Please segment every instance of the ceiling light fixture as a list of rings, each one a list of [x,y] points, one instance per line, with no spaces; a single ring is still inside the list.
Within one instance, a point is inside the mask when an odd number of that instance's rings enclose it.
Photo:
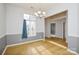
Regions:
[[[46,14],[46,12],[42,10],[41,11],[41,7],[38,11],[34,12],[34,14],[36,17],[40,17],[41,18],[45,16]],[[33,9],[34,9],[34,7],[30,7]]]
[[[44,17],[46,13],[46,12],[40,10],[40,11],[35,12],[35,16],[40,17]]]

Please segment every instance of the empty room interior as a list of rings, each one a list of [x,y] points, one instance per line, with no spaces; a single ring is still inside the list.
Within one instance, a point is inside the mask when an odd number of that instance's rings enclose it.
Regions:
[[[79,28],[78,24],[79,26],[78,20],[79,22],[79,4],[77,3],[0,3],[0,55],[78,55],[79,53]]]

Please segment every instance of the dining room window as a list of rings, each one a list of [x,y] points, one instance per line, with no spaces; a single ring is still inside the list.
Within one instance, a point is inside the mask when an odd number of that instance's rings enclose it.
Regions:
[[[28,37],[35,36],[36,36],[36,20],[35,16],[30,15],[26,14],[24,14],[24,18],[26,21],[27,34]]]

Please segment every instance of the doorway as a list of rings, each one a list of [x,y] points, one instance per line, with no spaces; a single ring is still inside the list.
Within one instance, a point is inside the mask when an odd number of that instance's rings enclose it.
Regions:
[[[56,29],[56,24],[55,23],[51,23],[50,26],[51,26],[51,30],[50,30],[52,35],[55,35],[55,29],[56,31],[55,27]]]
[[[66,38],[66,30],[67,32],[66,27],[66,23],[67,17],[66,19],[67,15],[67,11],[66,11],[59,13],[46,18],[45,21],[45,35],[46,39],[48,39],[52,41],[62,45],[66,47],[67,47]]]

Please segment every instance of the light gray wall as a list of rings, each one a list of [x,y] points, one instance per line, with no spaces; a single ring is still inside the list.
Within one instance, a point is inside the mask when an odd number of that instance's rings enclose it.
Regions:
[[[2,38],[5,34],[5,29],[6,28],[6,33],[9,35],[10,34],[18,34],[22,33],[21,30],[22,32],[22,27],[21,29],[22,25],[20,24],[24,23],[22,21],[23,17],[23,13],[28,13],[28,10],[23,10],[22,8],[18,8],[15,6],[11,7],[13,6],[7,6],[6,13],[7,11],[6,19],[6,23],[5,23],[4,17],[5,19],[4,14],[5,16],[5,12],[4,9],[5,11],[4,4],[0,4],[0,17],[1,15],[0,20],[0,38]],[[79,35],[79,33],[78,29],[79,31],[78,26],[78,17],[79,19],[78,13],[79,15],[78,10],[79,12],[78,5],[76,4],[60,4],[62,5],[55,6],[51,8],[48,12],[48,16],[51,15],[61,12],[65,10],[68,10],[68,17],[67,21],[68,23],[67,22],[68,29],[67,27],[68,33],[67,31],[68,39],[67,37],[68,41],[68,46],[71,50],[75,50],[76,49],[78,53],[79,49],[78,51],[79,46],[78,42],[79,44],[79,40],[76,41],[76,40],[70,37],[79,37],[78,33]],[[6,39],[0,41],[0,42],[3,41],[4,43],[5,40]],[[3,24],[7,24],[6,25],[6,27],[5,27],[5,25]],[[5,44],[4,45],[5,47]],[[73,44],[75,45],[72,45]]]
[[[76,3],[71,4],[73,3],[66,3],[64,4],[63,4],[55,6],[48,10],[48,16],[49,16],[59,13],[63,11],[66,11],[67,9],[68,13],[67,23],[68,22],[67,24],[68,28],[67,27],[68,32],[68,34],[67,32],[68,36],[78,36],[77,33],[78,35],[77,29],[78,29],[77,25],[78,19],[78,4]],[[74,25],[73,26],[73,24],[74,24]],[[74,30],[74,28],[75,28],[75,29]]]
[[[29,37],[24,39],[22,39],[22,35],[20,34],[11,34],[6,36],[7,40],[7,45],[9,45],[19,43],[28,41],[33,40],[43,39],[44,37],[43,38],[44,33],[42,32],[38,32],[40,33],[36,33],[36,36]]]
[[[23,20],[24,18],[23,19],[24,15],[24,14],[28,14],[28,10],[26,9],[21,8],[15,5],[10,5],[10,4],[6,6],[6,14],[7,12],[6,17],[6,27],[7,41],[8,46],[9,44],[13,44],[23,42],[28,40],[32,40],[36,39],[34,40],[39,39],[43,39],[44,37],[44,20],[45,19],[41,18],[36,17],[36,36],[25,39],[22,39],[21,35],[22,36]]]
[[[77,37],[77,44],[76,42],[77,46],[77,49],[76,49],[79,54],[79,37]]]
[[[5,4],[0,3],[0,55],[2,53],[6,45],[6,36],[5,38],[6,30],[6,26],[5,13]]]
[[[62,18],[64,17],[60,18],[50,19],[46,19],[45,22],[45,33],[46,37],[50,37],[53,36],[61,38],[63,38],[63,22],[66,22],[66,18]],[[52,35],[51,32],[51,26],[50,28],[51,23],[56,23],[56,31],[55,35]],[[65,25],[65,27],[66,27],[66,26]]]
[[[67,10],[68,12],[67,25],[67,37],[68,45],[69,49],[74,50],[78,52],[79,50],[78,51],[79,45],[79,40],[74,39],[79,37],[79,25],[78,27],[79,21],[79,4],[75,3],[72,4],[68,3],[69,4],[65,3],[67,4],[63,4],[56,6],[55,6],[48,10],[48,17],[50,14],[50,16],[61,12]],[[74,38],[69,38],[71,37],[76,37]],[[74,44],[74,45],[73,46],[73,44]],[[74,48],[73,49],[73,47],[74,47]],[[77,48],[77,49],[76,50],[76,48]]]
[[[78,30],[77,28],[78,37],[76,38],[78,38],[77,43],[77,51],[79,54],[79,3],[78,5],[78,15],[77,13],[78,17],[77,26]]]
[[[6,30],[6,26],[5,13],[5,5],[1,3],[0,4],[0,38],[4,36],[5,36]]]
[[[68,46],[69,44],[68,48],[74,51],[79,52],[77,49],[77,42],[79,39],[79,37],[72,36],[68,36]],[[74,43],[73,44],[73,42],[74,42]],[[71,43],[72,43],[72,44],[71,45]]]
[[[6,24],[7,22],[6,27],[6,34],[22,34],[23,21],[24,17],[23,19],[24,15],[24,14],[28,14],[28,10],[26,8],[26,10],[17,6],[11,5],[7,5],[6,8],[7,8],[6,11],[7,15],[6,16],[6,22],[7,20]],[[42,18],[36,18],[36,32],[44,32],[44,19]]]
[[[24,13],[28,14],[28,11],[22,8],[16,6],[8,5],[5,6],[5,4],[0,4],[0,55],[2,53],[6,45],[14,44],[17,43],[24,42],[30,40],[43,39],[44,37],[44,19],[42,18],[43,19],[39,18],[35,18],[37,19],[36,22],[36,36],[30,37],[26,39],[22,39],[21,35],[22,37],[22,31],[23,21],[23,17]],[[6,37],[5,35],[6,33]]]
[[[5,36],[1,38],[0,39],[0,53],[1,55],[4,50],[7,44],[6,36]]]

